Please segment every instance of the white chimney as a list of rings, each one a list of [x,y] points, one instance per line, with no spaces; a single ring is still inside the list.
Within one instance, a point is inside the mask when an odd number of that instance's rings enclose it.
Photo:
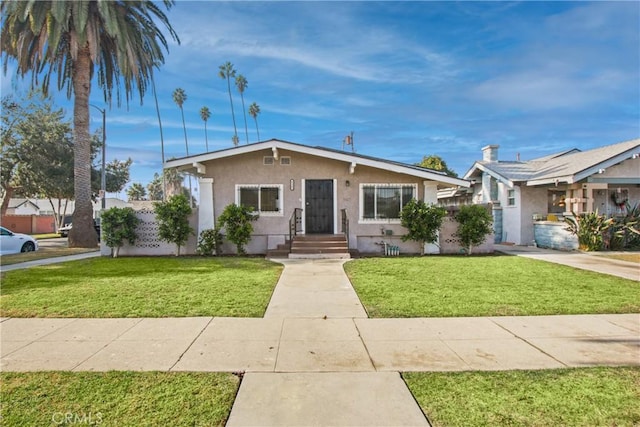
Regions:
[[[482,148],[483,156],[483,161],[498,161],[498,151],[499,145],[488,145]]]

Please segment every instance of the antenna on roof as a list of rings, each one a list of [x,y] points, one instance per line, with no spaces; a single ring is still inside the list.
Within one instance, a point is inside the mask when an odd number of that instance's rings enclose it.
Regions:
[[[344,151],[345,149],[345,145],[350,145],[352,153],[355,152],[354,143],[354,136],[353,138],[354,133],[352,130],[349,136],[348,134],[343,140],[342,150]]]

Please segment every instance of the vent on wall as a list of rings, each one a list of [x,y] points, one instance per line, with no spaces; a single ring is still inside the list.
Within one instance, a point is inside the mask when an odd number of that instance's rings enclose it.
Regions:
[[[291,157],[287,156],[285,157],[281,157],[280,160],[280,164],[283,165],[290,165],[291,163]]]
[[[266,165],[273,165],[275,164],[275,160],[273,156],[264,156],[263,159],[263,164]]]

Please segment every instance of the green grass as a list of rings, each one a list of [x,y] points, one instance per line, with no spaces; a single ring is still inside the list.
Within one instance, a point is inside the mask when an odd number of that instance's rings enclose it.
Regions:
[[[9,255],[3,255],[0,259],[0,265],[8,265],[30,261],[77,254],[91,252],[96,252],[98,248],[94,249],[80,248],[70,248],[66,247],[58,248],[42,248],[42,247],[36,251]]]
[[[59,238],[62,236],[58,233],[43,233],[41,234],[33,234],[32,237],[39,240],[50,239],[55,238]]]
[[[371,258],[354,260],[345,264],[345,269],[370,317],[438,317],[566,314],[627,313],[640,312],[640,282],[525,258],[512,256],[433,256],[429,257]]]
[[[262,317],[281,272],[282,265],[256,258],[154,257],[106,258],[102,257],[6,272],[2,274],[2,287],[0,291],[1,315],[7,317],[170,317],[207,316]]]
[[[640,368],[582,368],[541,371],[475,372],[449,373],[405,373],[403,376],[410,390],[433,425],[450,427],[495,426],[640,426]]]
[[[0,373],[2,382],[0,416],[3,426],[93,425],[120,426],[223,426],[229,415],[238,387],[239,379],[232,374],[222,373],[111,372],[101,373],[42,372],[24,373]]]

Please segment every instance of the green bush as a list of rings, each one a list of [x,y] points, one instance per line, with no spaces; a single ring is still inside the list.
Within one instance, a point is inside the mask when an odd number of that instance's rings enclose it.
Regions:
[[[615,217],[615,221],[609,232],[609,249],[614,250],[636,250],[640,249],[640,204],[636,204],[632,206],[627,202],[626,204],[625,215],[620,217]]]
[[[573,217],[566,217],[565,221],[568,225],[565,229],[578,237],[579,249],[587,251],[598,251],[604,249],[605,243],[604,233],[614,225],[615,221],[612,217],[607,219],[604,215],[599,215],[597,209],[595,212],[583,213],[578,215],[572,212]]]
[[[217,228],[212,229],[207,229],[202,231],[200,235],[196,250],[198,254],[205,256],[208,255],[218,255],[222,253],[222,248],[223,236]]]
[[[473,247],[481,244],[485,241],[486,237],[493,232],[492,226],[493,220],[491,213],[482,205],[463,205],[455,216],[458,226],[455,235],[460,238],[462,247],[469,256]]]
[[[226,232],[226,236],[228,240],[236,244],[238,254],[246,254],[244,247],[250,240],[253,229],[251,222],[258,219],[258,215],[254,214],[252,208],[241,205],[231,204],[226,206],[223,212],[218,219],[218,229],[224,228]]]
[[[408,233],[402,237],[402,241],[412,240],[420,243],[421,254],[424,254],[424,247],[426,243],[433,243],[437,241],[440,227],[441,228],[443,219],[446,214],[446,210],[442,207],[434,205],[429,205],[421,200],[413,199],[403,207],[401,214],[401,225],[407,229]]]
[[[140,221],[132,208],[128,207],[123,208],[113,207],[102,212],[101,217],[101,228],[105,244],[112,249],[112,253],[114,258],[118,256],[119,250],[127,240],[132,246],[137,238],[136,229]]]
[[[194,234],[194,230],[190,227],[188,217],[192,213],[192,209],[186,196],[181,194],[170,197],[166,202],[158,202],[154,203],[156,218],[159,224],[159,228],[158,232],[161,240],[176,244],[177,249],[176,256],[180,256],[180,247],[186,243],[190,235]]]

